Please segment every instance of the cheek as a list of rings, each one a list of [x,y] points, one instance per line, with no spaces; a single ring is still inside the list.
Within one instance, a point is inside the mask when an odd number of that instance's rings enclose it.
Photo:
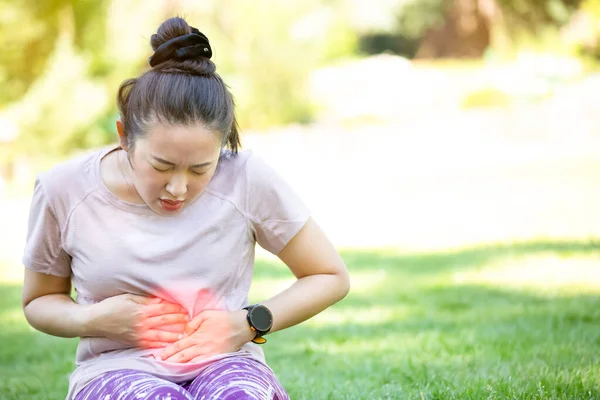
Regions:
[[[136,178],[138,190],[145,192],[155,192],[162,189],[166,184],[166,179],[164,174],[157,173],[154,169],[149,170],[145,168],[136,171]]]
[[[200,180],[198,179],[195,179],[188,181],[188,186],[187,188],[189,193],[196,194],[200,192],[205,188],[208,183],[208,180],[204,180],[204,179]]]

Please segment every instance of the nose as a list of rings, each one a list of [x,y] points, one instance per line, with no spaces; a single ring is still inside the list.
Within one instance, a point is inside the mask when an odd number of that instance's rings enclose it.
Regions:
[[[187,190],[187,178],[185,172],[180,174],[173,174],[166,186],[166,191],[172,195],[173,197],[177,199],[186,194]]]

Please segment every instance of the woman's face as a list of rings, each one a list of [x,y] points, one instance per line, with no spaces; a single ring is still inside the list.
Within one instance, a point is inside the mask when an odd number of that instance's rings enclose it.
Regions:
[[[219,158],[221,147],[218,134],[201,124],[190,126],[177,126],[158,124],[154,124],[145,136],[136,140],[133,153],[129,155],[132,167],[131,171],[133,184],[142,200],[156,213],[162,215],[175,215],[199,196],[211,179],[216,169]]]

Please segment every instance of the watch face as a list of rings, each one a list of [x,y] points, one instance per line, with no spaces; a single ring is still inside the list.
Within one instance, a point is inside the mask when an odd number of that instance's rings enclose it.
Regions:
[[[272,316],[270,312],[266,307],[262,306],[256,306],[252,311],[250,318],[251,318],[252,323],[257,330],[262,331],[268,331],[272,326]]]

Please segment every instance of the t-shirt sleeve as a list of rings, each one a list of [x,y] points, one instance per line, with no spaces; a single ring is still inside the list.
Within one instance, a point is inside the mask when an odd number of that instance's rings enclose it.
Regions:
[[[39,177],[36,180],[30,210],[28,228],[24,253],[22,261],[25,267],[36,272],[63,277],[67,277],[71,275],[70,261],[70,257],[63,249],[61,245],[61,234],[60,225],[46,193],[42,182]]]
[[[247,184],[247,196],[246,200],[247,208],[257,243],[266,250],[276,255],[283,249],[305,224],[311,215],[308,208],[285,180],[272,168],[258,156],[251,154],[246,164]]]

